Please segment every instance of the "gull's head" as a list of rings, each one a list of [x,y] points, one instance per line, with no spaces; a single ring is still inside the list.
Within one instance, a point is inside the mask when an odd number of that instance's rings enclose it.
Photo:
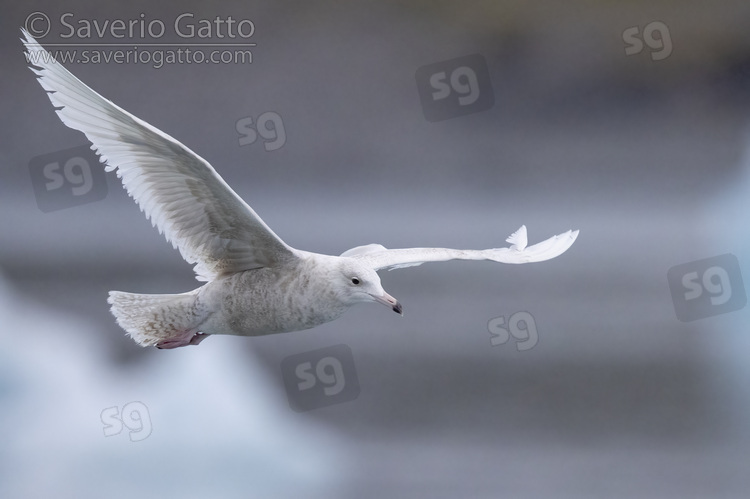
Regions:
[[[350,258],[342,258],[338,270],[336,277],[339,282],[339,289],[343,290],[343,298],[347,303],[352,304],[363,302],[376,302],[384,305],[391,309],[395,312],[403,315],[401,304],[383,289],[379,276],[376,271]]]

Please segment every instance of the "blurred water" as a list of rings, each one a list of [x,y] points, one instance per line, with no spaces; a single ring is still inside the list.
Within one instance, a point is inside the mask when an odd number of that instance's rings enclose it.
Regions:
[[[336,494],[349,465],[341,453],[340,439],[293,417],[279,392],[269,389],[268,374],[251,363],[228,344],[216,343],[201,353],[164,357],[122,368],[108,361],[104,339],[92,321],[55,311],[17,293],[4,282],[0,288],[3,323],[0,386],[0,413],[3,445],[0,493],[3,497],[122,497],[143,496],[146,489],[154,497],[178,493],[185,497],[202,497],[219,493],[224,497],[247,497],[248,491],[259,496],[290,497],[329,497]],[[126,425],[119,434],[106,436],[106,426],[114,421],[102,412],[113,406]],[[119,414],[129,402],[140,402],[133,420]]]

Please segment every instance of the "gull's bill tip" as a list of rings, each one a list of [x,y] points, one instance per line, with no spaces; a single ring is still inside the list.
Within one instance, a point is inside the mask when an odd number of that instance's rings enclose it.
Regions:
[[[399,301],[395,303],[397,304],[393,305],[392,310],[402,316],[403,316],[403,308]]]
[[[384,305],[390,308],[395,312],[403,316],[403,308],[399,301],[387,293],[384,292],[383,295],[379,296],[371,294],[370,295],[375,301]]]

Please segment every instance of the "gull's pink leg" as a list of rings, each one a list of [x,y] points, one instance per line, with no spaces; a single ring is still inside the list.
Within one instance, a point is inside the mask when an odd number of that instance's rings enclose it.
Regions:
[[[209,335],[201,333],[194,333],[194,331],[189,330],[180,333],[170,338],[160,342],[156,346],[158,349],[171,349],[191,345],[197,345]]]
[[[210,335],[211,334],[197,333],[190,340],[189,344],[192,345],[197,345]]]

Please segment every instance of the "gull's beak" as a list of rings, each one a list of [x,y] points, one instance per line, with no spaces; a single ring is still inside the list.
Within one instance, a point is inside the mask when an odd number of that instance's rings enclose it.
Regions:
[[[370,295],[375,301],[384,305],[390,308],[395,312],[403,316],[403,312],[402,305],[393,297],[387,293],[384,292],[382,296]]]

